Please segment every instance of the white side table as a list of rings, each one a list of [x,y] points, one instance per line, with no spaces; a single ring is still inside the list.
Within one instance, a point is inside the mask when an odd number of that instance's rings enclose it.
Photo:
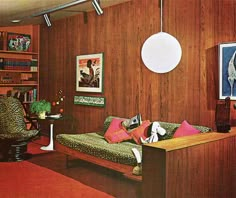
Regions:
[[[41,150],[52,151],[54,150],[54,146],[53,133],[54,121],[60,119],[62,119],[62,116],[59,114],[55,115],[50,115],[45,118],[48,119],[50,123],[50,138],[49,145],[45,146],[43,146],[42,145]]]
[[[50,141],[48,146],[43,146],[42,145],[41,150],[53,151],[54,150],[54,146],[53,133],[53,125],[54,125],[52,121],[50,124]]]

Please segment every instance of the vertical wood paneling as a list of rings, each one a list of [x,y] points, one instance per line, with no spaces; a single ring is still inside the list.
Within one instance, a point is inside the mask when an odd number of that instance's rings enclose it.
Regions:
[[[179,138],[160,142],[143,146],[143,188],[144,196],[148,198],[154,195],[161,197],[170,198],[174,197],[189,198],[209,197],[220,198],[222,197],[233,198],[236,194],[235,186],[236,160],[235,156],[236,140],[234,128],[231,134],[210,133],[201,135],[184,137],[184,139]]]
[[[51,28],[41,25],[41,96],[52,100],[59,88],[63,89],[66,94],[65,114],[72,114],[79,124],[75,132],[87,132],[101,129],[104,118],[108,115],[115,115],[123,117],[130,117],[138,113],[142,114],[143,119],[158,120],[174,122],[181,122],[185,119],[191,123],[214,127],[214,120],[215,104],[218,97],[218,61],[217,46],[219,42],[236,41],[235,14],[236,1],[232,0],[202,0],[198,1],[188,0],[164,0],[163,17],[163,30],[175,36],[179,41],[182,47],[182,58],[177,68],[167,74],[157,74],[152,72],[145,67],[141,58],[141,49],[144,42],[148,37],[160,31],[160,11],[158,0],[144,0],[140,1],[132,1],[104,9],[104,14],[98,17],[94,11],[87,13],[88,20],[85,24],[83,14],[67,18],[53,23]],[[75,55],[104,52],[104,92],[100,94],[96,93],[80,93],[75,91]],[[102,96],[106,97],[106,107],[102,108],[74,105],[73,100],[74,95]]]

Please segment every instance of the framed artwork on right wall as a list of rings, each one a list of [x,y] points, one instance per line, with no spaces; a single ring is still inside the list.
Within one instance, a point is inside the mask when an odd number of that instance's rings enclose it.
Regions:
[[[225,99],[226,97],[230,97],[231,100],[236,100],[236,42],[232,43],[223,43],[219,44],[219,99]]]

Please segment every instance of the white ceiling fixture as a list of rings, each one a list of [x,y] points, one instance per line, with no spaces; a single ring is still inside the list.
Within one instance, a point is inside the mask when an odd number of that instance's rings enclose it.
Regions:
[[[103,13],[103,11],[101,7],[100,6],[100,0],[92,0],[92,4],[96,11],[98,15],[102,15]]]
[[[51,22],[49,18],[48,14],[44,14],[43,16],[48,27],[52,26],[51,25]]]
[[[141,54],[142,59],[146,67],[150,70],[157,73],[166,73],[174,69],[179,63],[181,59],[182,53],[181,45],[175,37],[165,32],[163,32],[163,0],[161,0],[161,32],[160,32],[149,37],[144,43],[142,47]]]

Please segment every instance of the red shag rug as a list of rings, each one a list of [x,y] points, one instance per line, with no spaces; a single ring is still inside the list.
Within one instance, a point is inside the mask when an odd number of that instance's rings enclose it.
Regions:
[[[94,198],[92,197],[101,198],[108,198],[112,196],[85,185],[77,181],[53,171],[48,169],[31,163],[26,161],[20,162],[0,162],[0,187],[1,191],[0,193],[1,197],[8,198],[14,198],[18,197],[27,198],[66,198],[64,197],[73,198]]]

